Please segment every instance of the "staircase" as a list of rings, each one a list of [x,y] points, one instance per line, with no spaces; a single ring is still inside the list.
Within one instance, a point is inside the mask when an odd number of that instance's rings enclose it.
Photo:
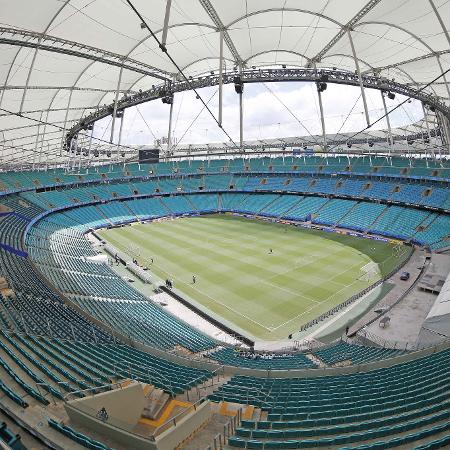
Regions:
[[[139,221],[139,219],[136,215],[127,204],[126,202],[122,202],[122,204],[125,208],[130,214],[132,216],[138,221]]]
[[[301,197],[296,203],[282,213],[277,217],[279,219],[286,216],[289,212],[298,206],[305,198],[306,197]]]
[[[385,209],[383,209],[383,210],[375,219],[366,229],[365,232],[366,233],[381,219],[388,210],[389,208],[390,207],[386,205]]]
[[[98,212],[106,221],[107,222],[112,225],[114,225],[112,221],[107,217],[99,207],[95,205],[94,207]]]
[[[192,207],[192,211],[194,211],[198,212],[198,209],[196,205],[194,205],[194,204],[191,200],[189,195],[185,195],[187,196],[184,196],[188,202],[191,207]]]
[[[151,387],[149,392],[145,395],[146,403],[143,410],[142,417],[152,420],[156,420],[166,406],[170,398],[169,394],[159,389]]]
[[[159,202],[160,202],[163,207],[163,209],[167,211],[168,213],[168,215],[172,216],[174,215],[173,211],[171,211],[169,207],[163,202],[161,197],[158,197]]]
[[[336,221],[335,225],[337,225],[347,217],[360,203],[361,202],[355,202],[355,204],[341,217]]]
[[[260,213],[270,206],[282,196],[280,195],[278,196],[270,202],[262,207],[262,208],[255,213],[253,217],[255,217],[259,215],[259,213]]]

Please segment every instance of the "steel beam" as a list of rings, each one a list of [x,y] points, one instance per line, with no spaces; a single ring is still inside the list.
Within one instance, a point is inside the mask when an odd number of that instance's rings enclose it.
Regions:
[[[164,22],[161,41],[162,45],[166,46],[168,30],[169,26],[169,22],[171,5],[171,0],[166,0],[166,6]]]
[[[31,48],[56,53],[65,54],[98,62],[119,67],[123,66],[125,69],[163,80],[168,80],[170,74],[162,70],[142,62],[108,51],[76,42],[63,39],[47,35],[43,37],[41,33],[26,31],[10,28],[0,27],[0,44]]]
[[[385,115],[388,132],[388,145],[391,146],[393,145],[392,131],[391,127],[390,120],[386,104],[385,96],[384,91],[380,91],[381,96]]]
[[[358,77],[358,80],[361,92],[366,120],[367,126],[370,127],[370,120],[368,110],[366,97],[360,68],[359,63],[351,34],[351,33],[350,29],[347,29],[347,33],[351,47],[353,57]]]
[[[122,77],[123,71],[123,67],[121,67],[119,73],[118,81],[115,96],[113,109],[112,118],[111,130],[110,139],[110,143],[113,143],[115,124],[117,112],[117,106],[120,88]]]
[[[322,59],[335,44],[346,34],[347,30],[351,29],[369,12],[382,0],[371,0],[365,4],[361,10],[343,27],[339,31],[324,48],[311,59],[312,63],[320,62]]]
[[[428,116],[427,112],[423,103],[421,103],[422,109],[424,115],[424,119],[426,126],[428,138],[431,143],[431,137],[429,124],[428,120]]]
[[[222,120],[223,98],[223,62],[224,64],[223,55],[223,45],[224,39],[223,34],[223,30],[220,30],[219,35],[219,80],[218,78],[219,91],[218,95],[219,101],[218,121],[220,128],[222,125]]]
[[[239,133],[240,139],[240,147],[242,150],[243,146],[244,139],[243,114],[243,84],[242,86],[238,95],[239,95],[239,115],[240,135]],[[242,74],[242,65],[240,65],[239,68],[239,73]]]
[[[326,151],[327,147],[326,131],[325,124],[324,113],[322,101],[322,94],[319,87],[319,84],[316,84],[317,91],[318,95],[318,99],[320,112],[321,125],[322,131],[323,146],[323,150]]]
[[[174,98],[172,98],[172,101],[170,105],[169,120],[168,134],[167,141],[167,152],[169,155],[171,150],[172,134],[172,126],[173,112],[173,108]]]
[[[122,134],[124,119],[125,112],[123,109],[122,113],[120,125],[119,132],[118,140],[117,144],[117,148],[118,162],[119,160],[119,151],[121,143],[122,138]]]
[[[358,74],[349,71],[325,69],[321,69],[320,72],[313,68],[278,68],[276,69],[247,69],[242,71],[241,78],[244,83],[273,82],[295,81],[314,82],[320,81],[321,76],[328,75],[328,83],[360,86]],[[381,77],[373,75],[361,75],[363,86],[367,88],[389,91],[413,98],[435,107],[435,109],[443,112],[445,116],[450,117],[450,107],[432,94],[422,90]],[[159,85],[146,91],[118,100],[118,109],[123,109],[167,96],[167,86]],[[219,85],[219,74],[214,74],[191,79],[189,84],[185,81],[171,82],[170,89],[172,93],[187,91],[193,87],[197,89]],[[91,123],[95,121],[111,115],[114,105],[106,105],[79,120],[71,129],[68,134],[68,139]],[[223,74],[223,84],[234,84],[235,71],[230,71]]]
[[[235,60],[236,64],[242,64],[243,62],[227,30],[213,6],[209,0],[199,0],[201,4],[219,31],[223,31],[224,40],[233,57]]]
[[[72,96],[73,91],[71,90],[69,94],[69,96],[67,106],[65,113],[64,124],[62,133],[61,144],[61,149],[65,148],[64,147],[64,142],[67,125],[68,113],[69,113]]]

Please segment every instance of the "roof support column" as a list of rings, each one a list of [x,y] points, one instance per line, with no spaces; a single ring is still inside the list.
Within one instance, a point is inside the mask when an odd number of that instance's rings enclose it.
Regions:
[[[371,126],[369,116],[366,97],[361,74],[360,68],[351,34],[350,29],[347,29],[347,33],[350,43],[358,77],[364,108],[367,125],[369,127]]]
[[[431,136],[429,124],[428,119],[428,115],[423,102],[421,102],[422,110],[424,115],[424,119],[426,126],[428,138],[430,143],[431,143]]]
[[[385,98],[385,92],[381,90],[380,92],[382,100],[384,110],[386,121],[387,126],[388,130],[388,144],[390,148],[393,145],[392,132],[390,121],[387,109]]]
[[[48,122],[49,110],[46,111],[45,122],[47,123],[45,123],[41,139],[40,148],[39,159],[39,163],[41,163],[41,156],[43,149],[44,142],[46,133],[46,127]],[[48,159],[48,155],[46,155],[47,157]]]
[[[316,84],[317,89],[319,106],[320,112],[321,125],[322,129],[323,145],[323,150],[326,151],[327,147],[326,131],[325,124],[323,107],[322,100],[322,94],[320,89],[319,84]]]
[[[172,126],[173,112],[173,108],[174,96],[172,93],[171,99],[169,117],[169,125],[168,129],[167,146],[167,154],[169,155],[171,150],[172,144]]]
[[[119,72],[119,76],[115,96],[113,111],[112,118],[111,132],[110,139],[110,143],[113,143],[115,124],[115,123],[117,112],[117,108],[118,98],[120,90],[121,81],[123,72],[123,67],[122,65]]]
[[[117,159],[119,163],[119,151],[121,143],[123,126],[124,120],[125,109],[121,111],[121,117],[118,140],[117,145]]]
[[[162,44],[165,48],[167,40],[168,29],[170,14],[171,4],[171,0],[166,0],[166,8],[164,22],[162,33],[161,45]]]
[[[244,136],[243,125],[243,84],[242,87],[239,93],[239,108],[240,138],[240,148],[242,151],[243,147]],[[242,66],[240,66],[240,74],[242,71]]]
[[[37,130],[34,149],[33,153],[32,168],[34,171],[35,167],[35,161],[39,139],[39,136],[41,124],[42,123],[39,123],[37,129]],[[42,120],[43,111],[41,111],[39,121],[41,122]]]
[[[63,144],[65,140],[65,131],[66,133],[68,115],[71,103],[71,102],[73,90],[72,88],[69,93],[69,95],[65,116],[64,122],[62,135],[60,147],[60,156],[62,156],[61,154],[63,146]]]
[[[447,147],[448,153],[446,154],[450,155],[450,122],[447,117],[443,114],[442,113],[442,117],[444,122],[444,127],[447,138]]]
[[[438,116],[440,119],[439,123],[441,131],[441,138],[442,144],[445,150],[447,150],[447,153],[450,154],[450,129],[449,122],[445,115],[438,111],[437,112]]]
[[[223,34],[223,30],[220,30],[219,41],[219,80],[218,78],[219,86],[219,103],[218,122],[220,127],[222,127],[222,121],[223,87],[223,45],[224,39]]]
[[[94,122],[89,126],[91,126],[91,130],[89,142],[88,151],[88,160],[90,164],[91,158],[91,150],[93,137],[94,131],[95,122]]]

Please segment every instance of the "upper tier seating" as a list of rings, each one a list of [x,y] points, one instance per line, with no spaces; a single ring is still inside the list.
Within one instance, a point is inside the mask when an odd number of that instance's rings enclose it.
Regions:
[[[176,176],[189,174],[202,175],[213,173],[217,174],[225,172],[236,173],[249,172],[280,173],[286,172],[297,173],[326,174],[330,173],[385,176],[400,178],[435,179],[450,179],[450,164],[446,161],[430,161],[422,159],[409,160],[404,158],[391,158],[337,157],[325,158],[317,156],[301,156],[282,158],[260,158],[200,161],[185,161],[140,165],[132,163],[125,166],[119,165],[111,165],[90,168],[79,174],[66,172],[62,169],[53,169],[43,172],[6,172],[0,174],[0,191],[9,191],[39,188],[58,185],[81,183],[92,181],[112,182],[124,178],[150,176]],[[100,189],[99,196],[105,195],[104,189]]]

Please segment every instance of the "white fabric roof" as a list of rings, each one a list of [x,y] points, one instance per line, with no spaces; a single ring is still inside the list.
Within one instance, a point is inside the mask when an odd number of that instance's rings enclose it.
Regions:
[[[219,54],[219,28],[223,27],[225,35],[224,55],[228,70],[241,61],[248,66],[274,66],[278,65],[305,66],[315,61],[318,67],[334,67],[354,71],[355,65],[349,39],[344,27],[350,23],[356,52],[362,71],[380,70],[381,75],[421,87],[450,67],[450,44],[449,35],[450,1],[444,0],[262,0],[172,0],[167,41],[168,52],[188,76],[218,70]],[[147,74],[152,72],[171,77],[177,73],[174,67],[145,28],[141,28],[139,19],[124,0],[40,0],[34,3],[27,0],[0,0],[0,128],[3,145],[0,149],[3,162],[12,154],[21,159],[36,160],[47,153],[59,154],[62,130],[30,120],[35,119],[68,128],[77,120],[100,105],[113,102],[120,69],[110,61],[128,61],[120,85],[120,91],[135,91],[147,88],[162,81]],[[132,0],[133,4],[161,39],[167,0]],[[428,90],[448,101],[448,77],[432,85]],[[22,118],[10,113],[22,113]]]

